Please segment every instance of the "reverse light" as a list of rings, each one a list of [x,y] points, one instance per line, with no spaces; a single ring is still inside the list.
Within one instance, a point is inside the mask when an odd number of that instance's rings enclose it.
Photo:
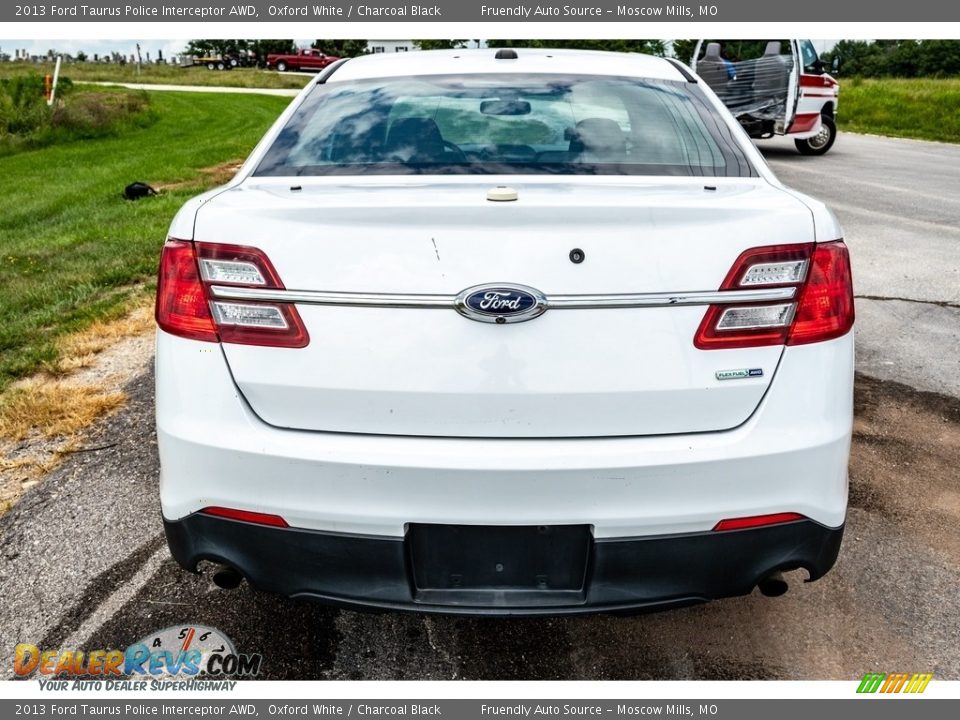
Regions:
[[[210,304],[213,309],[215,319],[218,325],[236,325],[250,327],[269,327],[279,329],[287,329],[288,325],[280,308],[274,305],[252,304],[215,301]]]
[[[714,526],[713,531],[724,531],[763,527],[806,519],[805,516],[794,512],[782,512],[777,513],[721,520]]]
[[[772,327],[781,327],[789,325],[793,318],[796,306],[794,302],[785,304],[767,305],[744,307],[729,307],[724,309],[716,326],[718,330],[753,329]]]
[[[276,515],[236,509],[216,506],[209,506],[198,511],[203,514],[235,520],[256,524],[286,528],[290,526],[283,517]]]
[[[742,287],[775,285],[800,283],[804,280],[808,264],[808,260],[794,260],[794,261],[774,263],[764,263],[751,265],[740,282]]]
[[[202,278],[207,282],[218,284],[233,284],[263,286],[268,284],[259,269],[254,263],[237,261],[216,260],[205,258],[200,261],[200,269]]]
[[[694,338],[695,347],[702,350],[801,344],[824,341],[847,334],[854,322],[853,292],[848,252],[845,243],[838,241],[819,244],[782,245],[754,248],[746,251],[737,259],[719,290],[737,290],[767,287],[794,287],[796,294],[791,302],[776,302],[739,305],[710,305]]]
[[[223,244],[199,243],[170,239],[164,247],[161,259],[157,294],[156,317],[160,328],[172,334],[198,340],[272,347],[301,348],[309,344],[309,336],[295,306],[289,303],[261,302],[234,302],[211,300],[210,287],[216,285],[280,289],[284,287],[275,269],[263,252],[251,247]]]

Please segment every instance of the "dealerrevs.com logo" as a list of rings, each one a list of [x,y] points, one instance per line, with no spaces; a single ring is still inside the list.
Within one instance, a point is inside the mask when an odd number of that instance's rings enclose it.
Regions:
[[[124,649],[82,651],[71,649],[45,650],[28,643],[17,644],[14,654],[14,672],[17,677],[38,677],[42,689],[49,690],[231,690],[236,683],[225,678],[239,677],[254,678],[261,670],[262,656],[258,653],[238,653],[232,640],[215,628],[201,625],[170,626],[145,637]]]
[[[932,673],[869,673],[865,674],[856,692],[869,694],[876,693],[905,693],[912,694],[923,693],[933,676]]]

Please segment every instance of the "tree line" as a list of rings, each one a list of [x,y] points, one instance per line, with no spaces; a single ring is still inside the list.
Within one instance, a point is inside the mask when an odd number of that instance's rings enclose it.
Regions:
[[[828,68],[834,56],[841,57],[843,76],[884,77],[946,77],[960,75],[960,40],[842,40],[831,50],[824,53],[822,59]],[[622,52],[638,52],[662,56],[670,55],[684,62],[689,62],[697,41],[686,39],[668,41],[660,40],[592,40],[492,39],[486,41],[489,47],[517,47],[586,49]],[[262,62],[268,53],[288,53],[297,50],[293,39],[236,40],[190,40],[186,53],[196,55],[238,55],[252,53]],[[367,53],[368,40],[358,39],[315,39],[312,46],[328,54],[343,57],[353,57]],[[422,39],[411,41],[420,49],[454,49],[480,46],[480,40],[456,39]]]
[[[829,52],[823,55],[828,65],[833,56],[839,56],[842,61],[842,75],[847,76],[878,77],[947,77],[960,75],[960,40],[878,40],[874,41],[842,40]]]

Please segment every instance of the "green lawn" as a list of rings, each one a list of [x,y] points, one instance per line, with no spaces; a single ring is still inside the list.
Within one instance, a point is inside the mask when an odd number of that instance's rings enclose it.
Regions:
[[[841,78],[838,122],[841,130],[950,142],[960,142],[960,79],[875,79]]]
[[[118,82],[243,87],[300,89],[306,85],[310,78],[297,74],[287,74],[252,68],[239,68],[228,71],[211,71],[203,67],[183,67],[163,65],[143,65],[139,74],[135,65],[104,64],[87,62],[66,64],[61,67],[61,75],[75,81],[105,81]],[[54,68],[53,63],[33,64],[9,62],[0,64],[0,79],[25,72],[35,72],[41,74],[53,74]]]
[[[151,107],[159,117],[150,127],[128,131],[122,136],[72,142],[0,157],[0,391],[11,381],[55,362],[57,337],[122,313],[136,293],[149,292],[168,224],[183,201],[203,189],[200,169],[244,157],[290,100],[268,96],[162,92],[150,94]],[[161,183],[196,179],[194,186],[164,192],[159,196],[134,202],[123,200],[121,192],[130,181]]]

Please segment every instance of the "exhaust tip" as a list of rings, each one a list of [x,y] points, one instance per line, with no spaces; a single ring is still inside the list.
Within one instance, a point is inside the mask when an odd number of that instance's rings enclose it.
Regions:
[[[232,590],[237,588],[243,580],[243,576],[234,568],[230,566],[222,565],[213,573],[213,582],[220,588],[226,590]]]
[[[759,582],[757,586],[762,594],[767,597],[778,597],[784,595],[787,591],[789,587],[782,573],[778,571],[769,575]]]

